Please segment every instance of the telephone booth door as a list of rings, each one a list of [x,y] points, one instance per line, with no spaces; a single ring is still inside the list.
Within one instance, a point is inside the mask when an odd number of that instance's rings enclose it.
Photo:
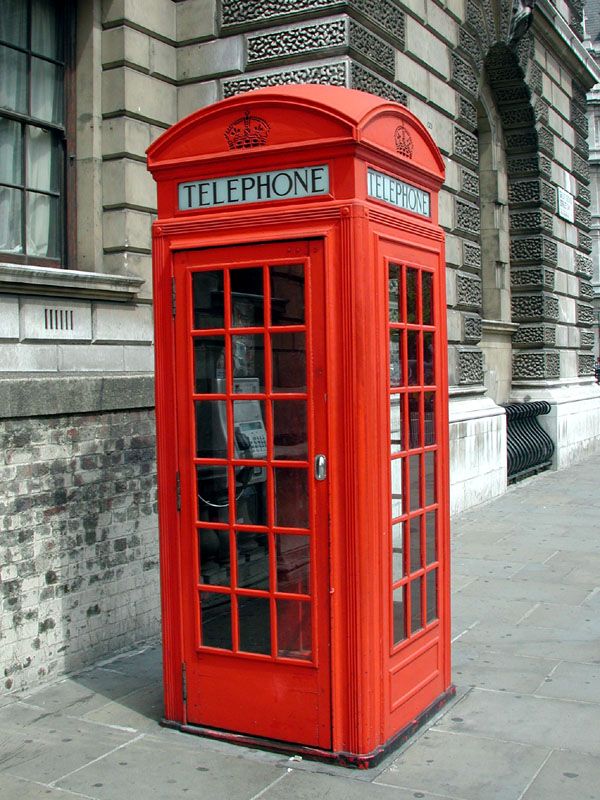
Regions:
[[[177,303],[175,344],[177,371],[177,443],[181,500],[181,560],[183,660],[186,666],[187,723],[326,748],[331,748],[328,585],[327,490],[323,479],[326,449],[324,344],[313,333],[323,329],[323,246],[318,239],[190,250],[174,254],[174,273]]]

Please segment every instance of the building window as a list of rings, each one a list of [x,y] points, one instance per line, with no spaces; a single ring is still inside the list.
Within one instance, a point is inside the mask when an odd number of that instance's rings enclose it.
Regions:
[[[0,260],[54,266],[66,266],[66,168],[69,109],[67,103],[68,54],[72,46],[72,38],[66,3],[49,0],[3,0],[0,18],[0,167]]]

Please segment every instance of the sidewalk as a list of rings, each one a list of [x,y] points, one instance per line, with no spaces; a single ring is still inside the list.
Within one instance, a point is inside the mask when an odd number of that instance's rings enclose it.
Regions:
[[[106,800],[197,798],[201,800],[302,800],[325,797],[329,800],[403,800],[445,798],[449,800],[600,800],[600,533],[599,456],[574,467],[527,481],[499,499],[454,519],[453,674],[458,696],[429,727],[372,771],[360,772],[232,746],[158,727],[161,710],[160,653],[157,645],[118,658],[28,695],[0,697],[0,796],[5,800],[67,800],[78,797]]]

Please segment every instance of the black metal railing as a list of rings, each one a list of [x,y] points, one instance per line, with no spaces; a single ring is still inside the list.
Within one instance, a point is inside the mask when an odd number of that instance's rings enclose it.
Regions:
[[[554,444],[548,434],[541,426],[537,417],[548,414],[552,408],[547,401],[536,401],[534,402],[515,403],[505,405],[507,420],[507,454],[508,482],[512,483],[550,467],[554,450]]]

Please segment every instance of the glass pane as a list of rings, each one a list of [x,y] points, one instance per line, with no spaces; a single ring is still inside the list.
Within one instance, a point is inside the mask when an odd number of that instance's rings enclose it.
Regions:
[[[426,578],[427,604],[427,612],[426,621],[429,623],[438,618],[438,603],[437,580],[438,569],[435,569],[427,573]]]
[[[23,253],[22,233],[21,231],[22,225],[22,197],[23,193],[20,190],[12,189],[0,186],[0,251],[12,253]]]
[[[36,118],[57,124],[61,124],[63,120],[63,67],[35,58],[31,58],[31,115]]]
[[[419,337],[420,335],[418,331],[408,331],[408,385],[416,385],[420,384],[419,355]]]
[[[230,558],[229,531],[213,529],[198,529],[198,537],[200,573],[200,583],[225,586],[230,586]]]
[[[420,577],[411,581],[410,586],[411,608],[411,634],[423,628],[422,617],[422,607],[421,596],[422,578]]]
[[[433,278],[432,273],[424,271],[422,274],[422,300],[423,322],[424,325],[430,325],[434,324],[433,304]]]
[[[228,472],[226,466],[197,466],[197,475],[198,517],[199,521],[229,522]]]
[[[271,655],[270,607],[270,602],[267,598],[243,596],[238,595],[239,649],[243,651]]]
[[[419,516],[410,520],[410,571],[414,572],[420,569],[422,566],[421,535],[421,517]]]
[[[236,531],[237,555],[237,587],[269,591],[270,586],[269,577],[269,551],[267,534],[244,531]]]
[[[403,490],[402,469],[403,459],[393,459],[391,463],[391,514],[393,519],[401,516],[403,512]]]
[[[436,512],[434,511],[426,514],[426,563],[429,564],[437,560],[436,521]]]
[[[303,469],[287,469],[279,468],[274,470],[275,478],[275,525],[283,527],[308,528],[309,506],[307,471]]]
[[[276,539],[277,579],[277,591],[282,592],[300,594],[308,594],[310,590],[309,582],[310,568],[310,537],[301,535],[278,535]]]
[[[399,266],[391,263],[389,266],[388,291],[388,309],[390,322],[399,322],[401,318],[399,300],[400,302],[401,270]]]
[[[418,293],[417,289],[418,283],[418,271],[407,267],[406,274],[407,323],[415,323],[419,322],[418,311]]]
[[[38,256],[52,258],[60,258],[61,248],[60,202],[59,198],[31,192],[26,192],[26,223],[27,253]]]
[[[288,600],[276,600],[277,611],[278,643],[277,655],[280,657],[295,658],[306,660],[310,660],[312,655],[312,632],[311,609],[311,603]]]
[[[410,510],[413,511],[421,507],[420,496],[420,477],[421,459],[420,455],[409,456],[410,490]]]
[[[9,183],[22,185],[22,148],[21,125],[15,121],[0,117],[0,181]]]
[[[235,457],[242,459],[266,459],[267,454],[264,421],[263,402],[256,400],[248,400],[246,401],[234,401],[233,407],[235,438]]]
[[[201,645],[210,647],[232,650],[231,622],[231,595],[212,592],[200,592],[201,616]]]
[[[55,4],[50,0],[32,0],[31,39],[32,51],[60,61],[62,57],[62,34],[63,30]]]
[[[225,393],[225,336],[210,336],[194,339],[195,383],[195,393]]]
[[[264,391],[264,337],[260,335],[241,335],[232,337],[233,379],[233,391],[237,393],[258,393]]]
[[[423,353],[424,375],[424,385],[431,385],[435,384],[434,359],[434,341],[432,332],[423,332]]]
[[[306,392],[306,366],[305,333],[278,333],[271,335],[272,359],[272,392]]]
[[[263,282],[263,268],[248,268],[246,269],[232,269],[230,273],[231,289],[231,309],[232,319],[231,323],[233,327],[254,327],[263,325],[263,307],[264,303]]]
[[[298,460],[308,460],[308,445],[306,405],[304,401],[284,401],[273,401],[273,432],[274,442],[273,455],[274,459]]]
[[[396,329],[390,329],[390,341],[389,345],[390,355],[390,387],[398,387],[402,385],[402,345],[403,333]]]
[[[223,270],[214,270],[216,271],[196,272],[192,276],[194,315],[194,328],[198,329],[219,328],[224,328],[224,295]]]
[[[236,468],[236,522],[243,524],[256,525],[267,525],[266,480],[266,469],[259,467],[246,466]]]
[[[0,46],[0,74],[2,78],[0,82],[0,107],[26,114],[28,110],[27,103],[27,62],[26,55],[9,48]]]
[[[425,455],[425,505],[430,505],[436,502],[435,464],[435,452],[427,452]]]
[[[435,392],[426,392],[424,395],[424,414],[425,446],[436,444],[435,419]]]
[[[420,403],[420,393],[410,393],[408,397],[409,409],[409,434],[410,448],[422,447],[420,420],[421,416]]]
[[[197,401],[195,405],[196,417],[196,457],[201,458],[227,458],[227,428],[226,401]]]
[[[305,316],[304,287],[303,265],[272,266],[270,271],[271,283],[271,325],[291,325],[304,324]]]
[[[391,449],[391,453],[398,453],[403,449],[402,434],[402,409],[403,399],[401,395],[392,395],[390,398],[390,435],[391,439],[390,443]]]
[[[405,609],[405,586],[393,591],[393,639],[395,644],[400,642],[406,638]]]
[[[26,47],[27,43],[27,3],[22,0],[3,0],[2,7],[2,12],[0,15],[0,40],[6,41],[21,47]],[[3,74],[3,80],[6,80],[6,73],[1,73],[0,69],[0,74]]]
[[[403,553],[404,543],[404,523],[397,523],[392,525],[392,581],[395,582],[401,579],[405,574]]]

